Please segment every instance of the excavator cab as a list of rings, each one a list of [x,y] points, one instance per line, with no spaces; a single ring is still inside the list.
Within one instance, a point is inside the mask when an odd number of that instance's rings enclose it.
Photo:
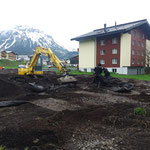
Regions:
[[[18,71],[18,75],[43,75],[42,67],[43,61],[42,57],[40,55],[39,58],[37,60],[36,64],[32,66],[31,64],[33,59],[33,55],[31,56],[30,57],[29,63],[28,61],[26,64],[27,65],[19,65]]]
[[[37,63],[34,69],[36,71],[42,71],[43,61],[43,59],[40,55],[37,62]],[[30,56],[30,63],[31,61],[33,56],[34,55]]]

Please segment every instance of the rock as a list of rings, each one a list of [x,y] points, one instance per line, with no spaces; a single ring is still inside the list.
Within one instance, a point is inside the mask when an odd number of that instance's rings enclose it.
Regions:
[[[39,139],[34,139],[36,140],[33,140],[34,145],[35,144],[39,142]]]

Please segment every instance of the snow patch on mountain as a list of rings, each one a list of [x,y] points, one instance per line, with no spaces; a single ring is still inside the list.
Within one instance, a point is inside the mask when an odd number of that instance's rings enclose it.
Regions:
[[[16,41],[16,39],[14,37],[12,44],[11,42],[10,46],[8,42],[5,46],[5,49],[7,49],[11,47]],[[8,45],[9,45],[9,46],[8,47]]]
[[[54,53],[60,58],[62,58],[64,59],[68,57],[69,56],[74,56],[78,54],[77,52],[71,52],[66,49],[55,42],[52,36],[46,34],[38,29],[32,28],[34,27],[24,26],[17,26],[11,30],[5,31],[1,31],[0,34],[0,51],[3,50],[8,50],[13,51],[18,54],[31,55],[37,46],[41,46],[47,48],[51,48]],[[68,54],[69,52],[69,55]]]
[[[3,40],[1,40],[5,42],[1,45],[0,46],[1,49],[7,42],[10,38],[6,39],[5,41]]]

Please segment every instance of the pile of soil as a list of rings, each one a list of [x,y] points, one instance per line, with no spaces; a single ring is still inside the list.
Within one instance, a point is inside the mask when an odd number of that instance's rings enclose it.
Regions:
[[[5,80],[0,78],[0,98],[5,98],[12,97],[18,95],[21,91],[22,93],[21,89],[22,91],[21,87],[13,83],[8,81],[9,80]]]

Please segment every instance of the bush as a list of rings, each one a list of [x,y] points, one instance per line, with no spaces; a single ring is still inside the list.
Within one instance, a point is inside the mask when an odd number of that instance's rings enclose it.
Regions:
[[[146,116],[147,113],[146,108],[138,107],[136,108],[134,108],[134,114],[137,115]]]
[[[4,150],[5,148],[5,146],[0,145],[0,150]]]

